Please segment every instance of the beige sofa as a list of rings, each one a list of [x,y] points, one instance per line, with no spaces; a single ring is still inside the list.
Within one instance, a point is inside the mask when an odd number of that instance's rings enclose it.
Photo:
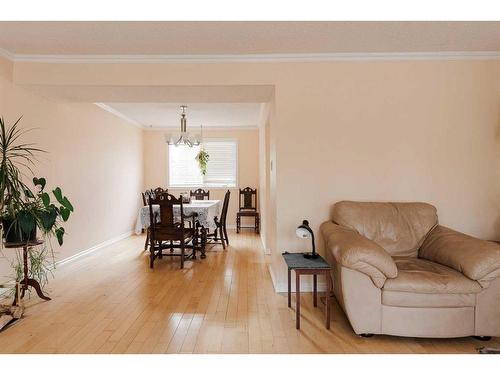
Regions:
[[[423,203],[376,203],[343,201],[335,204],[333,211],[333,221],[323,223],[321,227],[327,258],[334,265],[334,291],[355,332],[362,335],[381,334],[416,337],[429,337],[500,336],[500,246],[492,242],[477,239],[439,225],[435,206]]]

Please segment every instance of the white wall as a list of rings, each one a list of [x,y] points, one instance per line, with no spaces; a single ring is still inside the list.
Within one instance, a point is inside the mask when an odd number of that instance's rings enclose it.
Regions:
[[[125,233],[132,231],[139,206],[143,175],[142,148],[142,131],[92,104],[62,102],[32,94],[28,89],[19,87],[12,83],[8,67],[8,62],[2,61],[0,65],[0,116],[4,117],[6,123],[11,124],[22,115],[21,126],[25,128],[38,128],[25,140],[34,142],[49,153],[40,157],[35,170],[36,176],[47,178],[48,184],[47,188],[61,187],[64,193],[73,203],[75,210],[70,219],[64,226],[66,230],[65,243],[61,248],[54,242],[57,259],[63,259]],[[0,277],[10,275],[10,268],[6,259],[0,259]]]

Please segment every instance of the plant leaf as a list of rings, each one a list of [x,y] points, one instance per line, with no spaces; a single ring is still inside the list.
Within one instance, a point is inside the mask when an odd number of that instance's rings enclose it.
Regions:
[[[72,205],[69,200],[65,197],[63,197],[63,201],[62,203],[66,209],[67,208],[69,211],[73,212],[74,210],[73,206]]]
[[[31,232],[34,228],[36,224],[35,218],[30,212],[24,211],[20,211],[17,215],[17,219],[22,230],[25,234],[30,234]]]
[[[46,179],[42,177],[43,178],[38,178],[34,177],[33,180],[34,185],[36,186],[40,186],[41,188],[41,190],[43,190],[46,184]]]
[[[49,231],[51,230],[55,223],[57,218],[57,210],[56,210],[51,207],[47,211],[43,211],[40,215],[41,223],[44,230]]]
[[[63,198],[61,189],[58,187],[56,187],[53,191],[53,193],[55,197],[59,203],[63,204]]]
[[[62,246],[63,242],[63,237],[65,233],[65,231],[63,227],[58,227],[55,232],[59,245]]]
[[[41,198],[43,203],[45,207],[48,207],[50,204],[50,196],[46,193],[45,192],[41,194]]]
[[[67,221],[70,215],[70,211],[71,212],[68,208],[61,206],[60,209],[60,213],[62,217],[65,222]]]

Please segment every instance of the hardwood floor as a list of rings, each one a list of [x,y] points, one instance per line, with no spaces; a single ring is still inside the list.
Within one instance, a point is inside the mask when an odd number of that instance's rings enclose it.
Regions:
[[[156,261],[154,270],[149,269],[146,253],[141,251],[145,239],[141,236],[134,236],[59,268],[56,272],[56,279],[51,281],[51,302],[42,302],[33,293],[27,304],[25,318],[0,335],[0,352],[5,353],[473,353],[478,346],[500,346],[499,338],[486,343],[469,338],[453,339],[419,339],[378,336],[363,339],[353,333],[345,316],[335,301],[332,310],[332,323],[330,332],[324,328],[322,305],[314,310],[310,294],[304,294],[302,309],[301,331],[296,331],[294,311],[287,308],[286,295],[274,292],[258,236],[247,232],[237,235],[233,231],[230,235],[231,246],[224,252],[217,246],[207,253],[207,259],[186,263],[184,271],[179,269],[179,260],[166,258]]]

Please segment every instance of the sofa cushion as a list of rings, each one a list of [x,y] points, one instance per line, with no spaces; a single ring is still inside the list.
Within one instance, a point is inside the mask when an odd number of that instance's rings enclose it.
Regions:
[[[355,230],[360,234],[377,243],[393,256],[408,256],[417,257],[419,249],[431,229],[437,225],[437,215],[435,206],[424,203],[387,203],[343,201],[335,204],[333,209],[332,218],[335,223]]]
[[[449,307],[462,307],[475,306],[476,302],[476,293],[452,294],[434,294],[424,293],[406,292],[383,290],[382,293],[382,304],[387,306],[404,307],[440,308]]]
[[[387,279],[383,287],[384,290],[391,291],[438,294],[460,294],[479,293],[482,289],[479,283],[466,277],[462,274],[448,267],[423,259],[408,257],[394,257],[398,272],[397,278]]]

